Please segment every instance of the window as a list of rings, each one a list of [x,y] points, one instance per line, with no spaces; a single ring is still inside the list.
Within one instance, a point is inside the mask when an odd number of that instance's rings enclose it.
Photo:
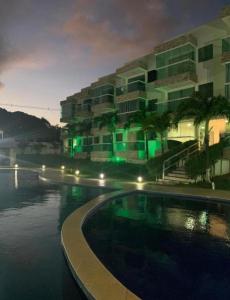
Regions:
[[[198,52],[198,56],[199,62],[203,62],[209,60],[213,58],[213,45],[211,44],[209,45],[208,45],[199,49]]]
[[[118,113],[124,113],[136,111],[141,110],[145,108],[145,100],[137,99],[135,100],[127,101],[118,104]]]
[[[213,82],[209,82],[211,83],[207,83],[199,86],[199,91],[202,97],[213,97]]]
[[[177,99],[186,98],[192,96],[195,91],[195,89],[193,86],[192,88],[184,89],[171,92],[168,93],[168,100],[173,100]]]
[[[148,103],[148,108],[147,106],[148,110],[148,111],[152,112],[157,110],[157,99],[151,99],[153,100],[149,100]]]
[[[172,64],[186,60],[190,59],[191,60],[195,61],[196,60],[195,49],[192,45],[188,44],[165,52],[157,55],[156,58],[156,67],[159,68]]]
[[[123,134],[121,133],[117,133],[116,136],[116,141],[118,142],[122,142],[123,140]]]
[[[140,141],[144,140],[144,132],[145,131],[141,130],[137,132],[136,135],[136,140],[138,141],[142,140]]]
[[[158,70],[158,78],[159,80],[163,79],[180,74],[187,73],[187,72],[194,73],[195,73],[195,63],[191,61],[188,61],[180,63],[164,68]]]
[[[228,64],[226,64],[226,71],[225,82],[228,83],[230,82],[230,63]]]
[[[100,97],[100,96],[109,94],[112,95],[114,94],[114,87],[112,85],[108,84],[106,85],[105,85],[92,89],[92,97]]]
[[[223,54],[227,52],[230,52],[230,37],[223,39],[222,42],[222,52]]]
[[[104,135],[103,138],[103,143],[112,143],[112,135]]]
[[[152,82],[157,80],[157,71],[156,70],[152,70],[148,72],[148,82]]]
[[[100,140],[100,138],[101,137],[97,136],[95,137],[94,138],[94,144],[99,144]]]
[[[145,82],[145,75],[143,75],[145,74],[134,77],[128,79],[128,83],[137,82],[135,81],[140,81]]]
[[[230,100],[230,84],[226,84],[228,85],[225,85],[225,97]]]

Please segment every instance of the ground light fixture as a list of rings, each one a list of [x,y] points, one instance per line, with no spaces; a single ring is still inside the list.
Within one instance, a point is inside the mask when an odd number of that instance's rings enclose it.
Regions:
[[[47,168],[46,167],[45,165],[42,165],[42,169],[43,171]]]
[[[138,176],[137,178],[137,182],[140,183],[144,182],[143,181],[143,177],[142,176]]]
[[[65,166],[63,164],[61,167],[62,172],[63,171],[65,170]]]
[[[78,170],[76,170],[75,173],[76,176],[79,176],[80,175],[80,171]]]
[[[104,173],[100,173],[99,176],[99,177],[101,180],[105,179],[105,174]]]
[[[19,167],[18,163],[17,165],[16,163],[14,166],[15,169],[18,169]]]

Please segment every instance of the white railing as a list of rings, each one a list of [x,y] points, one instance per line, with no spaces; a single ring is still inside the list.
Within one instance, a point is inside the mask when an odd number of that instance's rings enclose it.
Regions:
[[[200,143],[196,142],[195,143],[186,148],[165,160],[164,161],[163,163],[162,178],[164,181],[166,171],[172,167],[178,164],[178,162],[182,161],[184,164],[184,161],[188,159],[191,155],[198,151],[199,151],[199,144]]]

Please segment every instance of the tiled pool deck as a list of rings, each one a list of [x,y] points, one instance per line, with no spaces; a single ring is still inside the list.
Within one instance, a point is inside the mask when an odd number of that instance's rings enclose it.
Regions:
[[[117,181],[113,180],[86,179],[77,177],[73,175],[69,175],[65,174],[59,170],[48,169],[45,171],[39,171],[41,180],[74,185],[76,184],[94,187],[106,187],[118,190],[110,193],[107,189],[105,194],[93,199],[78,209],[69,216],[64,223],[62,228],[61,237],[62,243],[67,260],[73,275],[78,283],[89,299],[108,300],[130,300],[139,299],[110,273],[95,255],[89,246],[82,232],[82,227],[85,221],[91,214],[95,210],[107,201],[114,197],[128,193],[137,190],[142,190],[146,192],[170,194],[187,196],[200,197],[215,201],[216,199],[224,201],[230,201],[230,191],[225,191],[208,189],[196,188],[192,188],[188,186],[181,187],[157,185],[150,182],[142,183]]]

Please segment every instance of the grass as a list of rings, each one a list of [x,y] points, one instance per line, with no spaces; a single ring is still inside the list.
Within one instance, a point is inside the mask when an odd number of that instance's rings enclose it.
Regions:
[[[44,164],[48,167],[56,168],[60,168],[61,165],[65,165],[67,172],[74,174],[75,170],[78,169],[80,170],[82,176],[90,178],[98,178],[100,172],[104,172],[107,178],[120,179],[130,181],[136,180],[137,176],[143,176],[146,180],[150,179],[146,169],[145,165],[134,164],[126,163],[104,162],[93,162],[89,160],[78,160],[69,158],[65,156],[57,155],[18,155],[17,159],[17,163],[21,166],[28,167],[39,167]]]

